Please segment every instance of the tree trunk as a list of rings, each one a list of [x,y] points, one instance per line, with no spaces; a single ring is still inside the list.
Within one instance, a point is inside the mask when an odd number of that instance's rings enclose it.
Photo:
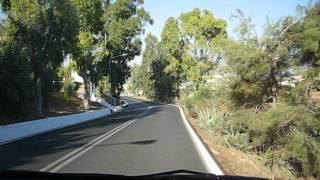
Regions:
[[[89,109],[90,108],[90,104],[91,92],[90,81],[89,77],[85,74],[83,75],[82,75],[84,82],[85,93],[84,94],[83,104],[85,109]]]
[[[116,90],[115,86],[111,85],[110,91],[110,95],[113,96],[117,95],[116,94]]]
[[[272,104],[274,106],[279,102],[278,95],[278,90],[277,85],[278,87],[278,82],[275,75],[274,70],[270,71],[273,73],[271,73],[272,77],[271,75],[272,83],[271,91],[272,101],[273,101]]]
[[[114,87],[111,83],[110,91],[111,105],[115,105],[113,101],[113,97],[114,98],[116,94],[116,90],[115,85]]]
[[[36,99],[35,97],[36,103],[35,101],[36,109],[36,115],[38,116],[42,116],[43,114],[43,106],[42,91],[42,87],[41,78],[39,77],[35,80],[36,82],[35,81],[36,88],[35,86],[36,94]]]
[[[273,86],[271,92],[272,90],[272,101],[273,99],[272,105],[274,106],[278,103],[277,88],[276,86]]]
[[[29,40],[30,44],[29,47],[32,51],[31,57],[31,61],[34,74],[33,80],[34,84],[35,98],[35,114],[38,116],[42,116],[43,114],[43,108],[42,89],[42,66],[41,62],[37,60],[37,52],[31,43],[33,41]],[[31,39],[31,37],[28,38]]]

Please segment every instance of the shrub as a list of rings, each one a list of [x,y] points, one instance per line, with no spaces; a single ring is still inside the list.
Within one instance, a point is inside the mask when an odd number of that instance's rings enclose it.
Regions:
[[[226,143],[230,146],[234,147],[243,151],[247,151],[251,149],[252,147],[252,146],[249,141],[249,137],[248,133],[241,133],[237,130],[235,130],[231,128],[229,131],[225,131],[225,133],[223,137],[225,138]]]
[[[287,97],[284,96],[286,101],[290,104],[293,105],[304,104],[309,100],[307,92],[306,93],[308,86],[307,88],[307,83],[300,83],[295,87],[290,90]]]
[[[75,84],[70,81],[65,81],[63,87],[64,93],[64,97],[67,102],[71,101],[72,97],[76,96],[75,95],[75,91],[76,93],[75,86],[76,88]]]
[[[216,133],[220,133],[223,131],[224,131],[226,125],[223,113],[220,112],[217,108],[213,106],[213,107],[196,108],[198,109],[196,111],[198,115],[198,118],[203,126],[206,127],[212,131],[210,132]]]
[[[196,108],[202,108],[210,106],[210,101],[212,101],[212,90],[208,88],[201,88],[193,94],[188,96],[185,96],[182,101],[182,102],[187,109],[192,112],[196,112]]]
[[[320,132],[320,125],[319,120],[302,106],[293,106],[282,104],[272,108],[268,111],[257,114],[256,118],[250,125],[250,137],[252,141],[252,145],[260,152],[267,153],[272,163],[282,164],[286,166],[298,175],[319,175],[320,171],[319,160],[320,162],[319,154],[320,140],[318,134],[316,137],[314,132]]]

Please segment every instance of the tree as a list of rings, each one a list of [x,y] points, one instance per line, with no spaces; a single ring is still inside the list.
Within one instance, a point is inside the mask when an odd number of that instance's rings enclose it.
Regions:
[[[26,56],[26,51],[17,43],[13,41],[6,41],[4,42],[0,42],[0,82],[1,86],[0,91],[0,106],[1,110],[0,115],[2,117],[4,116],[18,118],[25,116],[31,115],[30,111],[32,111],[34,104],[32,102],[34,95],[33,87],[32,82],[32,68],[30,64],[25,60]]]
[[[104,34],[105,42],[104,44],[105,52],[99,63],[99,68],[101,72],[101,75],[110,76],[111,90],[110,94],[118,97],[123,89],[123,85],[126,81],[130,74],[130,67],[126,64],[136,56],[140,54],[141,48],[142,43],[139,37],[144,31],[144,26],[148,23],[152,24],[152,20],[149,15],[141,6],[144,1],[138,0],[118,0],[110,3],[105,12],[103,17],[104,25],[104,29],[102,34]]]
[[[77,65],[75,61],[70,61],[66,66],[62,66],[60,67],[58,72],[58,76],[63,79],[63,86],[64,96],[65,100],[70,101],[71,99],[75,94],[76,89],[77,86],[73,81],[72,73],[75,72],[77,72]]]
[[[2,0],[1,3],[2,10],[8,15],[8,35],[11,40],[15,41],[23,47],[26,51],[26,59],[31,65],[33,74],[33,82],[35,89],[35,98],[36,110],[39,115],[41,115],[43,110],[43,103],[44,97],[43,93],[47,88],[45,82],[50,82],[50,79],[45,80],[45,78],[50,77],[49,73],[54,73],[64,58],[64,54],[68,53],[72,47],[76,39],[76,34],[78,34],[78,18],[76,15],[75,10],[70,1],[59,0],[55,1],[43,0],[32,0],[28,1],[10,0]]]
[[[160,48],[159,42],[155,36],[149,33],[146,37],[145,40],[145,44],[146,46],[144,50],[142,58],[142,62],[140,66],[134,66],[132,75],[133,83],[133,88],[137,90],[142,90],[144,95],[149,98],[154,99],[155,99],[156,94],[155,93],[155,87],[154,87],[157,80],[152,78],[154,72],[152,64],[159,59],[159,54],[161,53],[159,48]]]
[[[166,54],[167,59],[169,63],[167,67],[166,66],[165,71],[175,77],[176,81],[175,83],[178,89],[181,79],[182,68],[181,66],[183,51],[183,43],[181,40],[181,34],[180,29],[178,23],[178,21],[172,17],[170,17],[166,22],[164,27],[161,33],[161,45],[163,49]]]
[[[224,56],[226,60],[229,67],[229,72],[232,76],[230,86],[231,91],[230,95],[232,100],[236,106],[245,106],[250,107],[262,104],[267,97],[266,84],[266,80],[265,76],[268,72],[268,68],[266,60],[263,55],[263,53],[260,49],[237,42],[231,40],[227,42],[224,46]]]
[[[196,89],[198,89],[200,85],[205,82],[204,76],[213,70],[218,61],[221,57],[220,54],[214,51],[217,45],[217,42],[227,37],[226,28],[226,22],[221,19],[216,19],[212,13],[208,10],[203,10],[202,12],[196,8],[189,12],[182,13],[178,19],[170,18],[167,21],[161,35],[163,47],[166,51],[170,63],[166,68],[166,72],[173,74],[176,78],[178,87],[182,80],[192,81],[195,85]]]
[[[0,20],[0,42],[1,44],[4,40],[5,32],[5,26],[4,22]]]
[[[290,17],[282,19],[275,23],[270,22],[268,24],[263,38],[259,40],[256,34],[250,17],[246,17],[242,11],[238,10],[238,14],[232,16],[239,19],[240,24],[238,28],[239,32],[239,41],[229,40],[225,41],[224,46],[224,54],[226,58],[232,74],[234,75],[231,85],[232,92],[231,96],[236,105],[255,106],[270,102],[274,105],[279,103],[279,93],[280,87],[279,83],[283,77],[287,74],[290,63],[290,55],[288,47],[289,42],[286,34],[290,26],[294,25],[294,19]]]
[[[96,70],[97,60],[96,62],[95,52],[99,43],[99,39],[94,37],[97,36],[101,33],[103,26],[102,17],[103,13],[104,3],[102,0],[93,1],[81,0],[72,0],[72,1],[76,8],[79,15],[80,25],[80,31],[78,35],[78,40],[77,44],[73,53],[73,57],[77,63],[78,67],[79,75],[83,78],[84,82],[85,92],[83,102],[85,109],[87,109],[90,107],[91,87],[92,80],[94,80],[97,73]]]
[[[287,18],[281,19],[275,23],[268,23],[264,34],[264,38],[261,44],[262,44],[260,48],[263,49],[264,56],[266,59],[269,66],[269,71],[267,75],[268,81],[268,87],[269,93],[272,98],[273,105],[279,102],[279,88],[280,90],[279,82],[288,74],[288,69],[291,65],[289,60],[293,58],[290,55],[290,50],[289,48],[290,40],[287,35],[288,29],[296,23],[293,17],[288,16]]]
[[[204,83],[204,76],[214,69],[215,66],[221,58],[221,56],[218,52],[213,50],[219,45],[218,42],[222,39],[227,38],[226,28],[227,24],[224,20],[215,18],[213,14],[208,10],[203,10],[202,12],[196,8],[189,12],[181,14],[179,19],[181,23],[182,38],[184,46],[184,53],[181,65],[187,79],[192,81],[195,85],[197,90],[199,88],[200,84]]]
[[[176,89],[175,78],[174,76],[170,74],[165,72],[166,67],[169,65],[169,61],[161,44],[154,35],[148,34],[145,40],[146,47],[143,53],[143,60],[141,66],[134,66],[132,74],[132,80],[133,78],[132,85],[134,90],[138,91],[142,90],[144,95],[157,101],[171,103],[177,95],[178,89]]]
[[[151,72],[148,71],[149,68],[150,70],[150,66],[145,65],[147,64],[144,64],[140,65],[135,65],[131,70],[132,85],[133,93],[137,95],[142,91],[144,96],[145,96],[148,98],[149,98],[153,99],[154,97],[153,82],[151,78]]]
[[[320,68],[320,26],[320,20],[319,16],[320,10],[320,1],[317,1],[313,6],[312,4],[308,7],[300,7],[302,10],[302,17],[295,25],[290,27],[287,34],[291,41],[290,46],[289,45],[291,54],[295,57],[296,64],[301,65],[308,67],[308,74],[306,77],[312,85],[316,82],[315,78],[319,76]]]

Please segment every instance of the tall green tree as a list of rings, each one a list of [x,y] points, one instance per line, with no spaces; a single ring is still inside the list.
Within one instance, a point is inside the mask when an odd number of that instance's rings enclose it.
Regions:
[[[149,33],[147,35],[145,39],[145,47],[142,58],[142,63],[140,67],[138,72],[139,72],[138,76],[140,87],[143,91],[145,96],[149,97],[150,98],[154,98],[155,94],[154,84],[156,80],[152,79],[153,70],[152,67],[152,63],[158,59],[160,54],[159,49],[160,51],[159,43],[156,37],[153,35]]]
[[[73,59],[77,62],[78,70],[79,75],[83,78],[84,82],[85,92],[83,100],[84,107],[87,109],[90,107],[91,87],[92,81],[96,81],[97,71],[96,73],[97,60],[95,52],[98,47],[99,42],[102,41],[98,37],[101,32],[103,28],[103,24],[102,17],[104,12],[105,4],[103,0],[90,1],[84,0],[72,0],[72,1],[76,8],[79,16],[80,24],[80,31],[78,35],[78,40],[73,53]]]
[[[179,82],[181,76],[182,70],[181,64],[182,60],[183,50],[183,43],[181,39],[181,32],[179,27],[178,20],[177,20],[172,17],[168,18],[163,29],[161,33],[161,45],[166,54],[166,55],[168,59],[167,60],[171,63],[166,67],[165,71],[171,74],[176,77],[177,81],[177,87],[180,83]]]
[[[219,59],[221,59],[221,55],[215,50],[220,40],[227,37],[226,28],[227,24],[224,20],[215,18],[213,14],[208,10],[203,10],[202,12],[196,8],[189,12],[182,13],[178,19],[170,18],[167,21],[161,35],[162,41],[161,41],[169,59],[170,64],[166,68],[166,72],[170,73],[176,77],[178,86],[182,80],[192,81],[195,85],[196,89],[198,89],[200,85],[204,83],[206,74],[213,70]]]
[[[161,44],[154,35],[148,34],[145,40],[146,47],[143,53],[143,60],[141,66],[135,66],[133,70],[132,79],[133,79],[132,83],[132,87],[138,91],[142,90],[144,95],[157,101],[169,103],[173,102],[175,97],[177,96],[178,88],[177,90],[175,82],[176,78],[171,74],[166,72],[166,69],[169,64],[169,58],[165,52],[165,51]]]
[[[319,16],[320,10],[320,1],[315,1],[317,2],[309,7],[300,7],[302,10],[302,17],[295,25],[290,27],[287,34],[288,38],[291,40],[290,49],[296,60],[299,65],[304,65],[308,67],[308,79],[313,79],[319,75],[320,69],[320,28],[320,20]]]
[[[103,16],[104,26],[103,34],[105,38],[105,42],[104,46],[106,53],[105,52],[102,59],[99,64],[102,75],[110,77],[111,89],[110,94],[114,96],[119,96],[123,89],[123,85],[126,81],[130,74],[130,69],[127,63],[131,60],[136,56],[140,54],[142,42],[141,43],[140,35],[144,32],[144,28],[148,23],[152,24],[152,20],[148,12],[145,11],[142,6],[143,2],[142,0],[118,0],[109,4]]]
[[[34,95],[34,91],[31,76],[32,78],[32,68],[30,64],[26,61],[26,52],[21,45],[16,42],[12,41],[6,41],[2,42],[0,41],[0,82],[1,86],[0,91],[0,99],[1,97],[0,106],[0,116],[3,117],[4,116],[14,118],[19,118],[30,115],[34,107],[34,103],[32,103]]]
[[[35,89],[35,101],[37,113],[41,115],[43,111],[43,105],[44,97],[43,93],[46,89],[46,82],[50,82],[50,79],[44,80],[46,77],[50,77],[49,73],[54,73],[59,65],[63,61],[64,55],[68,53],[71,49],[76,40],[76,36],[78,33],[78,18],[75,10],[70,1],[62,0],[53,1],[45,0],[32,0],[28,1],[14,0],[2,0],[1,5],[3,12],[5,12],[8,17],[8,36],[13,40],[21,45],[25,49],[27,62],[31,64],[33,75],[33,82]]]
[[[242,11],[238,10],[233,16],[239,20],[239,26],[237,29],[239,37],[237,41],[229,39],[224,44],[224,55],[230,68],[230,73],[234,75],[232,79],[231,88],[232,91],[231,96],[236,105],[257,106],[271,101],[274,105],[279,103],[279,97],[280,83],[284,75],[288,74],[290,63],[289,41],[286,35],[289,28],[294,24],[295,20],[291,17],[287,17],[274,23],[268,23],[263,38],[259,39],[256,35],[255,30],[250,17],[246,17]]]
[[[217,43],[223,39],[227,38],[226,28],[227,24],[224,20],[215,18],[212,12],[208,10],[203,10],[202,12],[196,8],[189,12],[183,13],[180,16],[179,20],[180,20],[183,44],[184,44],[184,54],[182,58],[182,63],[181,65],[187,79],[192,81],[195,85],[197,90],[201,84],[203,84],[205,80],[204,76],[214,69],[215,66],[221,58],[221,54],[214,50],[219,44]]]

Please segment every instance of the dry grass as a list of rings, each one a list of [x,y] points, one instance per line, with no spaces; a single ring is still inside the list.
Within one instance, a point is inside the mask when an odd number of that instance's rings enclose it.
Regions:
[[[314,92],[311,92],[311,96],[312,102],[317,103],[315,104],[320,105],[320,92],[318,91]]]

